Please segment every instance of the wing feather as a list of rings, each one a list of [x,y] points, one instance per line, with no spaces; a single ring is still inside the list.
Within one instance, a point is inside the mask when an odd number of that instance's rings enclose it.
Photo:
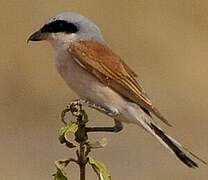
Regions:
[[[170,126],[172,126],[168,122],[152,104],[150,100],[144,90],[139,84],[136,80],[137,74],[132,71],[120,58],[110,49],[105,45],[96,42],[90,41],[81,41],[73,43],[69,46],[69,51],[73,58],[78,64],[96,77],[100,81],[113,89],[117,92],[124,97],[137,104],[148,111],[152,112],[154,114],[165,123]]]

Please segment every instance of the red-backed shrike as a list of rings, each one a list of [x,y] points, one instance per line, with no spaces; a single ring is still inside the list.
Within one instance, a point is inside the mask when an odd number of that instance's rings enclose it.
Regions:
[[[151,114],[153,114],[165,123],[170,126],[168,122],[153,105],[149,98],[142,87],[136,80],[137,74],[117,55],[107,46],[98,27],[90,20],[80,14],[72,13],[63,13],[51,18],[41,29],[30,36],[28,41],[37,41],[46,40],[50,42],[54,48],[56,53],[56,66],[58,71],[70,88],[76,92],[79,96],[90,104],[94,104],[97,109],[103,109],[107,114],[115,119],[117,124],[121,125],[121,122],[133,123],[139,125],[158,139],[160,143],[164,145],[169,151],[173,153],[184,163],[189,167],[193,168],[198,166],[195,162],[188,157],[183,151],[185,148],[179,143],[171,137],[166,134],[153,120]],[[122,129],[120,125],[118,130]],[[205,163],[202,159],[201,161]]]

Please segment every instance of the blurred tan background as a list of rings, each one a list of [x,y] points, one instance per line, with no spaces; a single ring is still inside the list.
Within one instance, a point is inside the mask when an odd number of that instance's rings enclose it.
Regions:
[[[78,12],[90,18],[101,28],[108,45],[124,59],[138,73],[143,85],[154,103],[167,118],[174,128],[168,128],[159,123],[166,131],[204,159],[208,161],[208,120],[208,100],[207,96],[208,90],[208,1],[182,0],[178,1],[168,0],[139,0],[135,1],[105,0],[65,0],[59,1],[51,0],[45,1],[41,0],[31,1],[24,0],[14,1],[0,0],[0,41],[0,48],[1,52],[0,63],[0,155],[1,162],[0,167],[1,180],[25,180],[29,179],[38,180],[52,179],[51,174],[55,173],[54,160],[74,156],[74,151],[69,151],[64,146],[60,145],[57,139],[57,131],[62,125],[60,121],[60,113],[66,104],[77,97],[65,84],[56,71],[54,64],[54,52],[48,43],[34,43],[26,44],[26,40],[30,34],[42,26],[48,18],[61,12],[68,11]],[[141,129],[130,125],[125,125],[125,130],[118,134],[109,134],[89,135],[94,140],[103,137],[108,137],[108,146],[102,150],[96,150],[90,154],[105,163],[110,170],[112,176],[112,180],[125,179],[159,180],[163,179],[176,180],[206,180],[208,175],[208,167],[200,164],[200,169],[195,170],[187,168],[164,148],[153,138]],[[100,113],[88,110],[92,125],[111,125],[112,121]],[[68,172],[72,179],[79,179],[76,166],[71,166],[72,170]],[[87,179],[98,179],[89,168],[87,174]]]

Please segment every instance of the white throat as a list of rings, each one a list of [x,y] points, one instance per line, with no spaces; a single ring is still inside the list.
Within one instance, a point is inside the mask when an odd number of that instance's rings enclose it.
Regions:
[[[51,34],[49,38],[48,39],[48,40],[51,44],[55,50],[57,54],[58,53],[61,51],[67,51],[68,48],[71,43],[76,41],[77,39],[77,35],[73,33],[72,34],[68,34],[61,33],[57,34]]]

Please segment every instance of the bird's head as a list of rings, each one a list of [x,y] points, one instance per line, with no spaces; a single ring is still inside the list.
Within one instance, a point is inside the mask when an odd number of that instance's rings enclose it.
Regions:
[[[45,25],[43,25],[41,29],[37,31],[30,36],[27,41],[39,41],[46,40],[50,42],[55,48],[58,46],[65,44],[68,45],[73,42],[85,40],[89,40],[96,41],[102,43],[104,42],[100,30],[97,26],[97,25],[87,18],[79,14],[75,13],[61,13],[51,18],[47,21]]]

